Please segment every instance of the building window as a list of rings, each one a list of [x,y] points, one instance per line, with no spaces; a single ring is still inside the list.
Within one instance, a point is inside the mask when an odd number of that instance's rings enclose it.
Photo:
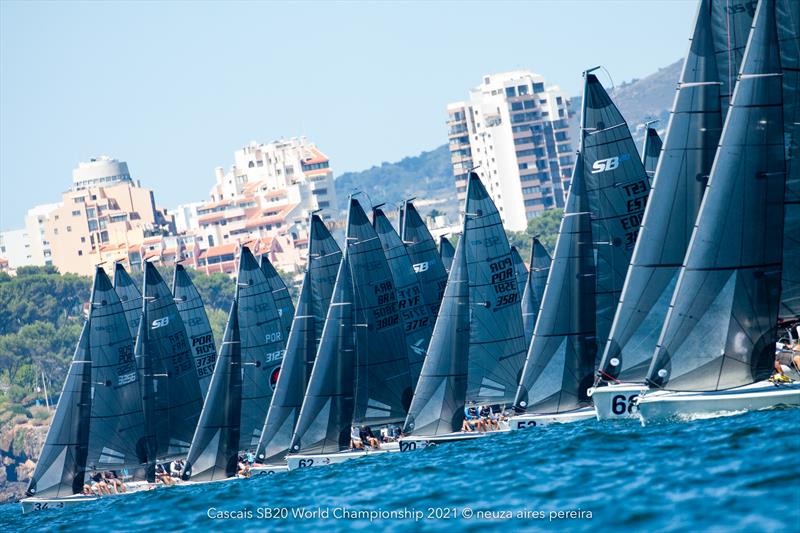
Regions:
[[[82,250],[78,250],[78,256],[82,256],[83,255],[83,251]]]
[[[80,216],[81,212],[79,210],[75,210],[71,212],[72,216]]]
[[[505,89],[506,96],[508,97],[512,97],[516,96],[516,88],[514,87],[509,87]]]
[[[88,221],[88,227],[89,231],[96,231],[98,228],[97,220],[92,219]]]
[[[83,235],[81,238],[81,243],[85,243],[86,241],[85,237]]]
[[[72,230],[71,226],[67,226],[66,228],[67,232],[71,232]]]
[[[82,197],[75,197],[73,200],[73,202],[77,204],[80,203],[84,203],[85,201],[85,197],[81,196]]]
[[[528,86],[524,85],[517,87],[518,93],[520,95],[524,95],[528,94]]]
[[[540,93],[544,92],[544,84],[542,83],[534,83],[533,86],[533,91],[536,93]]]
[[[57,235],[59,234],[58,229],[59,228],[54,228],[53,233],[55,234],[53,235]]]

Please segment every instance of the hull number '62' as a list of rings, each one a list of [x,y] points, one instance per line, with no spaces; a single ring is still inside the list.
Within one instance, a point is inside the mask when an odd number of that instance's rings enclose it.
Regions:
[[[310,467],[314,465],[314,459],[300,459],[298,463],[298,468]]]
[[[615,395],[612,399],[612,412],[616,415],[622,415],[626,413],[631,414],[637,411],[638,407],[635,405],[635,401],[638,397],[638,394],[627,397],[623,395]]]

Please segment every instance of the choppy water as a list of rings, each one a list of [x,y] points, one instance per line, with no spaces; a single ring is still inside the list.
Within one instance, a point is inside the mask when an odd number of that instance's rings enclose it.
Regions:
[[[125,531],[133,529],[188,530],[192,528],[306,530],[384,529],[445,531],[454,528],[471,530],[500,529],[563,530],[586,531],[594,529],[684,531],[800,531],[800,409],[751,413],[721,418],[640,427],[639,422],[603,423],[592,421],[500,434],[478,442],[455,443],[412,453],[387,454],[336,465],[225,483],[167,489],[102,500],[65,511],[49,511],[22,516],[18,504],[0,506],[0,530],[86,530]],[[345,512],[399,513],[405,509],[406,516],[387,518],[341,518]],[[208,515],[224,511],[249,513],[253,518],[213,519]],[[299,510],[329,512],[329,518],[292,518]],[[582,518],[550,516],[557,511],[582,511]],[[270,508],[278,518],[263,518]],[[480,514],[493,511],[493,519]],[[529,518],[516,516],[527,510]],[[414,512],[423,513],[415,522]]]

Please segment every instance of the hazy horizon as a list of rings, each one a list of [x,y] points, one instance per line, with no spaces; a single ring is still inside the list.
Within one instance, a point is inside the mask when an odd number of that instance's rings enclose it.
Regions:
[[[531,69],[572,95],[579,94],[582,70],[602,63],[617,84],[649,75],[681,58],[685,53],[697,4],[695,0],[636,2],[623,1],[379,3],[341,2],[118,3],[98,2],[0,2],[0,230],[21,228],[26,210],[36,205],[59,201],[78,163],[103,154],[128,162],[132,177],[155,191],[157,205],[167,207],[207,198],[216,166],[231,167],[234,151],[252,140],[260,142],[305,135],[330,157],[335,176],[415,155],[446,143],[446,104],[465,98],[484,74],[517,69]]]

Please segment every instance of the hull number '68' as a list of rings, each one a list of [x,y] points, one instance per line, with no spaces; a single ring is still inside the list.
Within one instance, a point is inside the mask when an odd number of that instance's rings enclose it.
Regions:
[[[635,404],[635,401],[638,397],[638,393],[627,397],[623,395],[615,395],[612,399],[612,412],[616,415],[622,415],[626,413],[632,414],[638,410],[638,408]]]

